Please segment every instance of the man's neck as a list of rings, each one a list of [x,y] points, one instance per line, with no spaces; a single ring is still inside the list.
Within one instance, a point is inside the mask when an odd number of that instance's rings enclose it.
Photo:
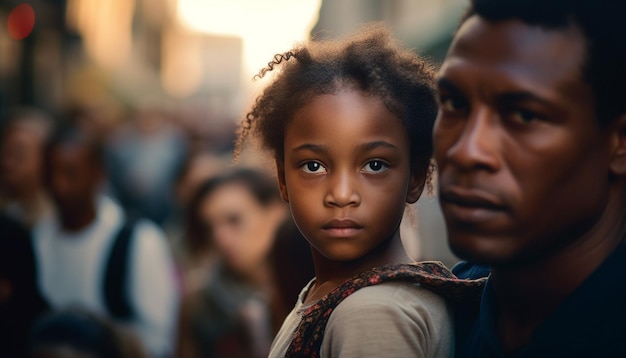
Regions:
[[[623,219],[624,211],[609,210],[604,214],[598,222],[587,234],[551,256],[531,264],[514,267],[492,267],[492,277],[497,303],[497,328],[503,348],[509,352],[516,350],[527,344],[536,328],[552,314],[559,305],[597,269],[625,240],[626,224]]]
[[[74,210],[70,212],[60,213],[60,219],[61,225],[64,231],[73,233],[81,230],[85,228],[91,224],[96,218],[97,209],[95,204],[86,206],[81,210]]]

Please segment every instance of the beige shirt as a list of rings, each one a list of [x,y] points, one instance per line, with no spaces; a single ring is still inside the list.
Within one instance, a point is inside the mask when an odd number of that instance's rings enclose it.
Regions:
[[[360,289],[348,297],[334,310],[329,319],[321,346],[321,357],[451,357],[454,353],[454,329],[451,311],[442,298],[428,290],[406,282],[387,282]],[[301,304],[311,284],[311,282],[301,293],[295,307],[285,320],[272,345],[269,358],[284,357],[294,332],[298,325],[302,315],[310,306]]]

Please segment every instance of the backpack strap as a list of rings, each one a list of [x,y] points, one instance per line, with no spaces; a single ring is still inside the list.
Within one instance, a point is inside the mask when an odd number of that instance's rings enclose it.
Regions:
[[[133,220],[126,220],[118,232],[114,240],[110,253],[105,273],[104,284],[103,289],[105,305],[110,315],[114,318],[124,320],[132,319],[133,311],[127,292],[130,261],[129,254],[132,235],[135,224]]]
[[[426,261],[408,264],[393,264],[377,267],[361,273],[345,281],[309,308],[303,315],[300,323],[294,334],[285,357],[318,357],[327,322],[333,310],[347,297],[361,288],[391,281],[404,281],[417,284],[438,294],[449,301],[456,302],[479,302],[487,277],[473,280],[465,280],[459,279],[447,268],[441,262],[433,261]]]

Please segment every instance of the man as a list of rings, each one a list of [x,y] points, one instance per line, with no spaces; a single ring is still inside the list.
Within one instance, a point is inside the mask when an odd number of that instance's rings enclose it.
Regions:
[[[434,130],[435,158],[439,167],[439,194],[452,250],[459,256],[471,262],[489,266],[491,270],[477,317],[465,310],[458,314],[457,354],[461,356],[572,357],[626,356],[626,249],[623,243],[626,236],[626,102],[623,97],[623,87],[626,82],[626,32],[621,28],[626,22],[626,5],[624,1],[568,0],[474,0],[455,36],[440,70],[439,86],[441,107]]]
[[[145,220],[138,220],[131,226],[126,253],[112,265],[111,258],[121,238],[120,230],[128,221],[118,204],[100,192],[103,175],[100,146],[85,134],[77,129],[69,127],[56,131],[46,147],[45,161],[46,182],[58,213],[57,218],[37,226],[34,236],[34,246],[39,272],[40,286],[43,294],[53,308],[61,308],[78,305],[97,314],[105,315],[128,325],[137,333],[152,356],[169,356],[172,352],[176,317],[178,312],[178,298],[172,258],[163,232],[154,224]],[[111,267],[119,269],[125,261],[128,266],[127,272],[119,272],[116,280],[110,278]]]

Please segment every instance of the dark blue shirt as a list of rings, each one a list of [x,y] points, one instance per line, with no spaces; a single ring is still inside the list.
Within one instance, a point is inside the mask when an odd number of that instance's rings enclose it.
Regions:
[[[537,328],[528,344],[510,356],[515,357],[626,357],[626,245],[623,245],[601,264],[596,271],[559,305],[555,311]],[[456,357],[505,357],[496,329],[496,303],[493,285],[490,277],[484,289],[479,312],[469,307],[460,307],[457,311],[457,338]],[[466,266],[454,273],[462,276],[471,275],[470,267]]]

